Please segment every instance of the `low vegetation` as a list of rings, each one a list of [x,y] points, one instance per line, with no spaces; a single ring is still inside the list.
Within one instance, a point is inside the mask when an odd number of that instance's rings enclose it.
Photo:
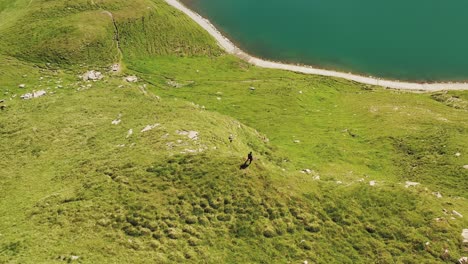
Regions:
[[[0,263],[167,263],[182,262],[205,263],[348,263],[454,263],[467,253],[461,237],[461,230],[468,227],[467,165],[468,133],[467,92],[412,93],[367,86],[343,80],[256,68],[234,57],[223,54],[210,37],[187,18],[160,0],[121,1],[117,0],[23,1],[0,1],[0,56],[0,100],[4,100],[0,118]],[[83,81],[79,76],[91,69],[102,71],[105,77],[98,81]],[[45,90],[46,95],[28,100],[19,97],[34,90]],[[255,160],[247,169],[240,169],[249,151],[253,151]],[[123,79],[129,75],[136,75],[140,81],[131,84]],[[118,62],[122,70],[112,73],[109,66]],[[420,183],[411,187],[407,181]]]

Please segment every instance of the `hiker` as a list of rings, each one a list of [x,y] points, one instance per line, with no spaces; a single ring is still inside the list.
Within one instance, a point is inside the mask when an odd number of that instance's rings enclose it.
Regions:
[[[253,160],[253,156],[251,151],[248,155],[247,159],[246,160],[245,162],[246,166],[248,161],[249,163],[248,164],[249,166],[252,162]]]

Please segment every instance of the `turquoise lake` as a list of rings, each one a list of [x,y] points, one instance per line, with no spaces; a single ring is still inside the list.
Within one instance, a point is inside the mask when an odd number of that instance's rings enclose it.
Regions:
[[[308,0],[185,0],[185,4],[209,20],[243,50],[253,55],[266,59],[311,65],[322,68],[385,78],[418,81],[459,81],[468,80],[468,0],[460,0]]]

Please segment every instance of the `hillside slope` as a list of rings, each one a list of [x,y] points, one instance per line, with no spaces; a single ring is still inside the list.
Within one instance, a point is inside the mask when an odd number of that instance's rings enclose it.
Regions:
[[[3,108],[0,113],[0,263],[61,263],[65,261],[81,263],[272,263],[417,263],[452,263],[468,253],[460,235],[463,228],[468,228],[467,174],[468,137],[467,92],[419,94],[387,90],[340,80],[257,68],[222,53],[211,38],[187,18],[159,0],[122,1],[118,0],[18,1],[0,0],[0,91]],[[98,81],[84,81],[79,76],[91,69],[100,69],[105,77]],[[239,169],[249,151],[254,151],[255,161],[247,169]],[[20,95],[34,91],[47,91],[43,97],[21,100]],[[136,83],[128,83],[123,77],[135,74],[140,78]],[[120,63],[122,71],[112,72],[108,70],[113,63]],[[416,186],[405,187],[407,181],[418,182]]]

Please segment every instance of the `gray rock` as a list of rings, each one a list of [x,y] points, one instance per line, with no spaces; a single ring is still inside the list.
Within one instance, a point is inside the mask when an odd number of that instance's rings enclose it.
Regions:
[[[148,125],[144,128],[141,130],[141,133],[149,131],[161,125],[158,123],[153,125]]]
[[[463,243],[468,243],[468,229],[463,229],[462,234],[463,239]]]
[[[138,77],[134,76],[127,76],[125,79],[125,81],[132,83],[134,83],[138,82]]]
[[[176,133],[179,135],[184,135],[188,137],[193,140],[198,140],[199,133],[196,131],[181,131],[177,130]]]
[[[126,137],[127,139],[133,135],[133,129],[130,129],[128,132]]]
[[[25,94],[21,96],[22,99],[27,100],[40,97],[46,95],[46,91],[42,90],[39,91]]]
[[[416,186],[420,184],[421,183],[416,182],[406,181],[405,183],[405,187],[407,188]]]
[[[462,257],[458,260],[459,264],[468,264],[468,257]]]
[[[461,218],[463,218],[463,215],[458,212],[454,210],[452,210],[452,214],[453,214]]]
[[[120,71],[120,64],[115,64],[111,66],[111,70],[114,72],[116,72]]]
[[[104,77],[101,72],[95,71],[96,70],[91,70],[82,75],[82,77],[83,81],[94,80],[99,80],[103,78]]]

